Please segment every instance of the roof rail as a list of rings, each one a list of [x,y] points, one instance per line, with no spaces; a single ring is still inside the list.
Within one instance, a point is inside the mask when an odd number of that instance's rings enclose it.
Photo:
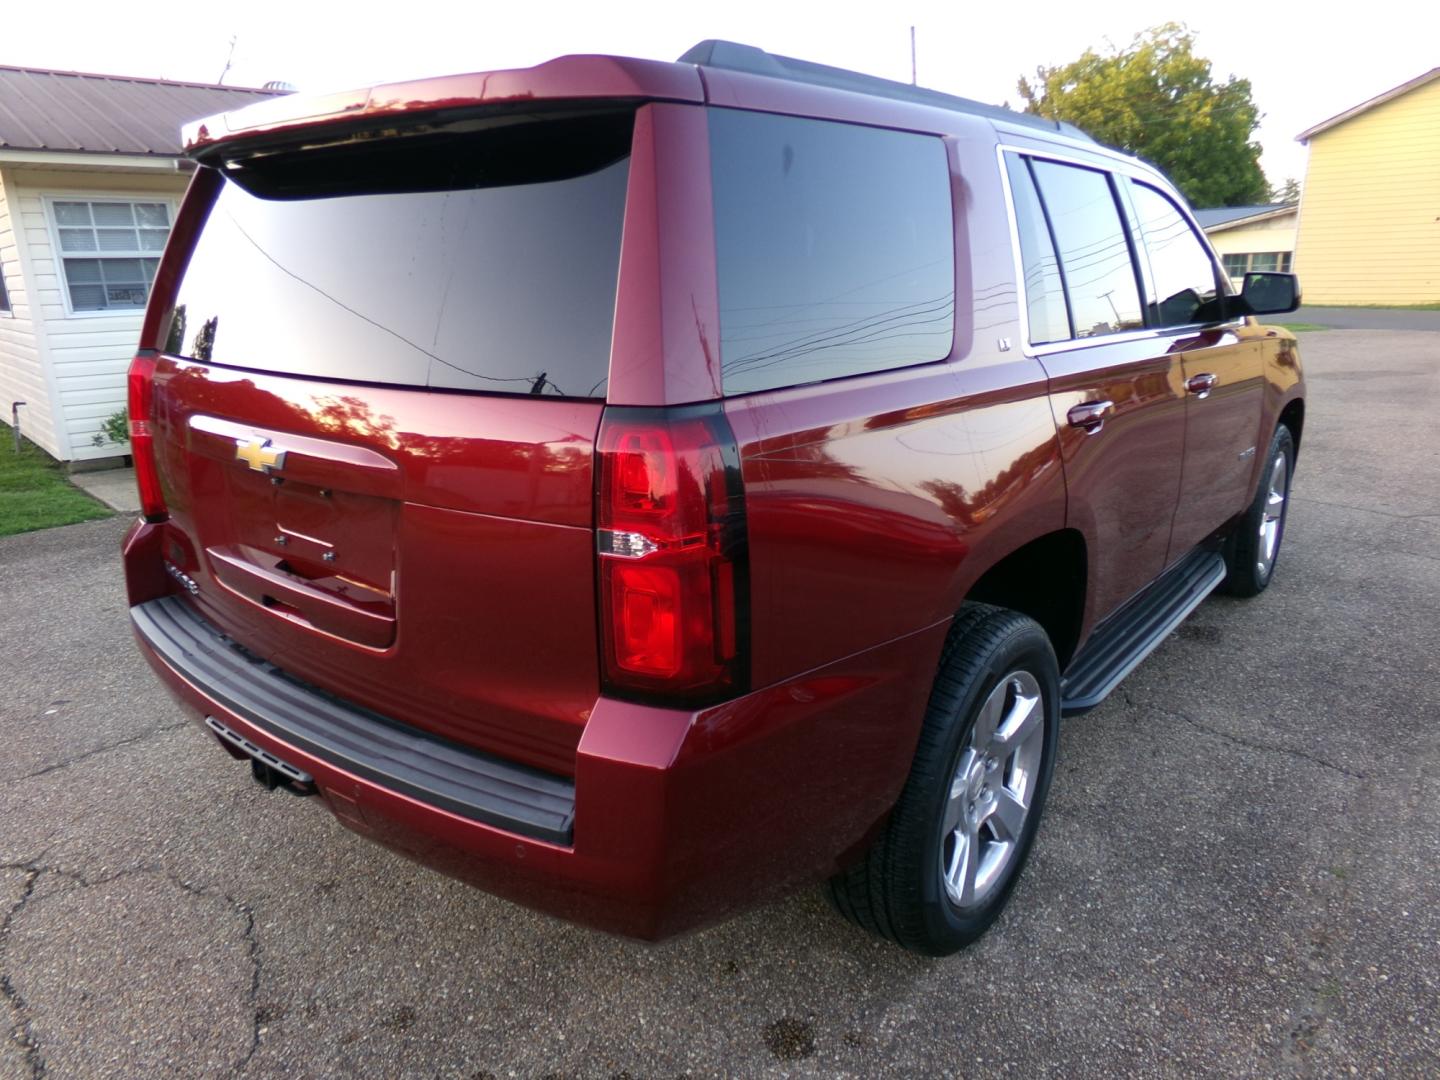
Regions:
[[[845,69],[769,53],[754,46],[717,39],[708,39],[695,45],[678,58],[678,62],[765,76],[920,104],[1035,128],[1091,142],[1092,137],[1071,124],[1013,110]]]

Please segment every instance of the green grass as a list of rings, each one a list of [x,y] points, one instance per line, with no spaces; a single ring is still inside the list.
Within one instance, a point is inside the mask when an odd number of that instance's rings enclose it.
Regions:
[[[1307,306],[1340,309],[1388,310],[1401,311],[1440,311],[1440,302],[1403,305],[1367,304],[1324,304],[1318,303]]]
[[[17,455],[14,450],[13,436],[8,425],[0,425],[0,536],[92,520],[112,516],[108,508],[70,483],[62,466],[27,440],[22,440],[22,451]]]
[[[1331,329],[1327,326],[1306,322],[1292,322],[1288,323],[1270,324],[1280,326],[1293,332],[1301,332],[1324,331]]]

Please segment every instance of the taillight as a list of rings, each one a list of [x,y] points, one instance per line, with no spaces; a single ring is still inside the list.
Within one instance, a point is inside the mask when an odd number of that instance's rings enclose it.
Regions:
[[[742,693],[748,680],[748,585],[744,504],[735,439],[718,405],[662,409],[608,408],[598,438],[597,538],[603,665],[607,688],[620,694],[690,702]]]
[[[168,515],[160,484],[155,451],[152,410],[153,398],[153,379],[157,361],[155,356],[142,353],[133,359],[128,372],[127,399],[131,453],[134,464],[142,515],[148,522],[164,521]]]
[[[143,517],[150,522],[164,521],[168,515],[160,483],[156,454],[153,408],[153,382],[159,350],[176,347],[167,344],[180,283],[192,251],[224,181],[218,170],[202,167],[195,171],[172,229],[153,281],[141,329],[138,352],[130,365],[127,384],[127,401],[131,450]]]

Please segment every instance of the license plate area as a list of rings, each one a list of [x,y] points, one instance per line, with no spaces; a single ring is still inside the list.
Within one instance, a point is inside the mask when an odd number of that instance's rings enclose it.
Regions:
[[[384,649],[394,644],[396,614],[396,539],[403,487],[397,465],[372,449],[196,414],[188,418],[188,464],[194,539],[206,555],[207,572],[231,591],[281,616],[367,648]],[[258,471],[243,452],[258,442],[268,447],[275,462]]]

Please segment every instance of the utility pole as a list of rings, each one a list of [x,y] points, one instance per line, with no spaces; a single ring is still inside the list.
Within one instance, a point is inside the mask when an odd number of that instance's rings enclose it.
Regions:
[[[912,86],[917,85],[916,68],[916,42],[915,25],[910,25],[910,43],[912,78],[911,80]]]

